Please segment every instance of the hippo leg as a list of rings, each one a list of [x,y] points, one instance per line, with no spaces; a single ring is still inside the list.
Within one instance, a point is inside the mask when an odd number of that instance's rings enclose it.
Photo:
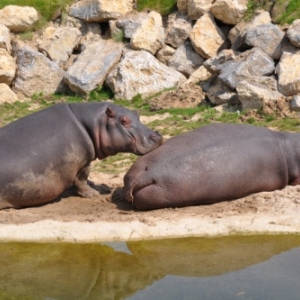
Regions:
[[[89,165],[85,167],[78,173],[76,180],[75,178],[74,184],[77,188],[78,190],[78,194],[83,197],[85,198],[89,198],[99,196],[99,192],[93,188],[88,185],[87,180],[88,177],[90,172],[90,165]]]

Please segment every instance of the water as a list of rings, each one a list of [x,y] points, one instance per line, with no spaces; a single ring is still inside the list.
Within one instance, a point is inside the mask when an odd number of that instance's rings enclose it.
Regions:
[[[121,242],[90,244],[46,243],[0,243],[0,300],[5,299],[36,299],[52,300],[79,299],[129,299],[133,300],[144,299],[200,299],[225,300],[230,299],[285,300],[300,299],[300,236],[290,235],[272,235],[270,236],[241,236],[210,238],[192,238],[130,242],[125,243]]]

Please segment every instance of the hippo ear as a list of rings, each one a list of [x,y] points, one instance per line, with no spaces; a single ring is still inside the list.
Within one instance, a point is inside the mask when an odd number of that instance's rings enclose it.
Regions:
[[[121,116],[120,119],[120,123],[124,126],[126,127],[130,126],[131,122],[130,118],[126,116]]]
[[[107,116],[110,118],[114,118],[115,116],[115,112],[113,108],[109,107],[107,107],[106,112]]]

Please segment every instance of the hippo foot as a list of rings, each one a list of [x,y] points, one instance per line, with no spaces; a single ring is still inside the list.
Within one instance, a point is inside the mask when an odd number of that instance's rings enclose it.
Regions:
[[[99,196],[99,192],[95,189],[90,187],[87,185],[83,187],[82,186],[79,190],[78,188],[78,194],[82,197],[87,198],[91,198]]]

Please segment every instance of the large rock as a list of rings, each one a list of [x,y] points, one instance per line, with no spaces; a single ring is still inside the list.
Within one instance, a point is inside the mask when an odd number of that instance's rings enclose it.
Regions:
[[[118,98],[130,100],[135,96],[139,94],[144,97],[164,90],[165,89],[175,87],[186,81],[185,77],[180,73],[161,63],[147,51],[127,51],[122,60],[112,71],[107,77],[106,83],[115,93],[115,98]]]
[[[192,23],[184,16],[177,13],[174,13],[170,15],[169,14],[168,21],[166,32],[166,38],[165,43],[170,45],[175,48],[177,48],[183,44],[187,39],[192,29]]]
[[[52,94],[60,90],[64,73],[57,64],[53,62],[39,52],[28,47],[16,49],[17,65],[17,70],[16,75],[13,86],[13,90],[17,93],[21,93],[23,95],[27,97],[31,97],[35,94],[43,93],[45,95]]]
[[[17,95],[12,91],[8,85],[4,83],[0,83],[0,104],[9,103],[13,103],[17,101],[18,99]],[[1,121],[0,124],[1,126]]]
[[[137,50],[145,50],[149,52],[154,55],[157,51],[163,47],[165,40],[165,34],[163,26],[162,19],[161,15],[155,12],[156,11],[151,11],[142,21],[140,25],[134,32],[131,38],[130,43],[130,48]]]
[[[140,27],[142,22],[145,17],[146,19],[147,14],[146,12],[142,12],[132,11],[117,20],[116,21],[116,27],[122,29],[125,37],[130,39],[138,28]]]
[[[60,28],[52,27],[47,27],[43,32],[42,38],[38,41],[37,45],[40,51],[46,54],[52,61],[56,62],[60,65],[66,63],[73,51],[73,50],[78,43],[81,37],[81,33],[78,28],[58,27]]]
[[[286,34],[287,38],[289,39],[290,43],[296,47],[300,47],[300,19],[296,19],[290,26],[287,31]]]
[[[245,42],[248,46],[257,47],[261,48],[264,51],[271,57],[274,59],[279,59],[281,55],[281,51],[283,40],[285,35],[276,25],[270,24],[263,24],[247,30],[245,37]]]
[[[293,96],[289,103],[289,106],[291,111],[295,111],[299,112],[300,110],[300,95],[296,95],[294,96]]]
[[[216,105],[220,105],[226,103],[233,105],[238,103],[238,97],[236,92],[225,85],[219,80],[215,80],[217,81],[211,86],[207,92],[207,96],[212,103]]]
[[[11,48],[11,41],[10,30],[5,26],[0,23],[0,49],[3,49],[7,50],[10,54]]]
[[[15,58],[14,58],[11,56],[9,54],[5,49],[0,48],[0,82],[9,85],[11,84],[15,76],[16,70],[16,65]]]
[[[217,19],[222,21],[223,23],[228,24],[234,25],[238,23],[242,18],[247,9],[247,1],[245,0],[216,0],[211,7],[211,12],[214,16]]]
[[[276,72],[278,76],[278,90],[286,96],[292,96],[300,93],[300,50],[295,53],[284,52],[276,68]]]
[[[26,6],[22,6],[8,5],[3,8],[0,12],[0,23],[1,23],[7,27],[10,31],[15,33],[22,32],[26,31],[27,30],[39,19],[38,14],[35,8]]]
[[[254,15],[251,21],[247,22],[242,20],[231,29],[229,33],[228,37],[232,45],[232,49],[237,50],[244,44],[245,34],[247,30],[263,24],[267,24],[272,22],[271,21],[270,13],[265,11],[259,10],[257,10]]]
[[[279,101],[284,99],[284,95],[279,92],[277,88],[277,81],[272,77],[254,77],[243,80],[238,83],[236,87],[239,99],[242,104],[242,109],[259,109],[263,108],[264,104],[270,101]]]
[[[209,12],[197,20],[190,34],[190,38],[194,48],[196,52],[204,58],[208,58],[216,56],[222,48],[224,44],[226,39],[224,35],[220,29],[216,24],[213,17]]]
[[[210,11],[212,4],[212,0],[188,0],[187,3],[187,13],[188,17],[192,20],[197,20],[202,16]]]
[[[167,66],[170,60],[174,54],[176,50],[173,48],[167,45],[164,45],[156,54],[156,58],[161,62]]]
[[[202,65],[194,72],[191,75],[186,82],[186,84],[196,84],[200,85],[203,90],[203,91],[207,92],[214,82],[217,76],[211,72],[205,67]]]
[[[199,54],[197,54],[192,46],[190,41],[187,41],[177,49],[173,55],[170,59],[168,63],[168,66],[178,71],[184,75],[188,77],[197,69],[203,64],[204,60]]]
[[[103,22],[112,19],[116,19],[120,17],[128,12],[132,10],[133,4],[133,0],[120,0],[116,1],[108,0],[82,0],[75,3],[70,7],[69,11],[69,15],[89,22]]]
[[[122,54],[123,44],[115,42],[112,40],[102,40],[89,45],[88,45],[84,51],[80,54],[72,66],[68,70],[65,75],[64,81],[66,82],[71,90],[75,92],[83,95],[87,94],[96,88],[102,85],[107,75],[119,61]]]
[[[228,56],[228,59],[223,61],[216,59],[219,64],[215,63],[215,67],[217,64],[217,69],[220,74],[218,78],[226,85],[231,89],[235,89],[237,85],[240,81],[245,80],[252,77],[270,75],[275,70],[274,62],[266,53],[259,48],[254,48],[236,56]],[[217,71],[208,66],[210,65],[214,65],[215,62],[207,61],[203,64],[213,71]]]

